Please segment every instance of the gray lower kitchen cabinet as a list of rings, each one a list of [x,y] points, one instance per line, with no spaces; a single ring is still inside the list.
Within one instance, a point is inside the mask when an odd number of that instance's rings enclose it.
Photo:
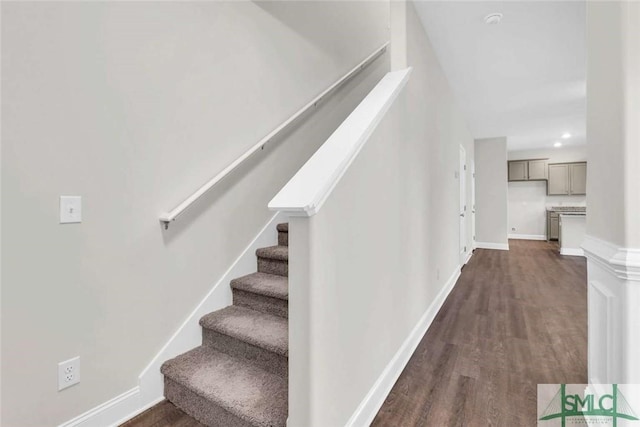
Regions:
[[[560,235],[559,230],[559,214],[554,212],[548,212],[548,240],[558,240]]]
[[[528,161],[512,161],[508,162],[508,181],[524,181],[528,180]]]
[[[548,164],[548,174],[547,195],[582,195],[586,194],[586,162],[578,162],[576,163]]]

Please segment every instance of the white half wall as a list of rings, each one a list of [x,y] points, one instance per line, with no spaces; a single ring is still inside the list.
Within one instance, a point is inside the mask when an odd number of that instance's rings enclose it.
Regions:
[[[413,68],[409,82],[342,176],[326,185],[332,191],[319,209],[308,210],[310,217],[291,217],[290,222],[290,296],[290,350],[289,427],[362,426],[370,423],[416,342],[420,339],[433,314],[459,274],[459,145],[463,144],[468,153],[473,154],[473,139],[451,93],[449,86],[412,3],[406,3],[405,37],[392,38],[392,51],[397,40],[406,39],[407,64]],[[351,130],[358,142],[362,131],[357,127]],[[292,185],[289,189],[305,194],[300,186]]]
[[[476,246],[492,249],[508,249],[508,213],[507,168],[507,139],[504,137],[475,140],[475,175],[476,197]]]

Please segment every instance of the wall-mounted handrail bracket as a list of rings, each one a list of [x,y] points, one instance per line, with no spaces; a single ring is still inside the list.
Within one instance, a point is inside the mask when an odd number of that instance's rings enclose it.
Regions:
[[[247,151],[197,190],[190,196],[169,212],[162,214],[159,219],[164,225],[165,230],[167,230],[170,222],[174,221],[202,196],[211,189],[251,156],[259,151],[263,151],[267,143],[271,142],[276,136],[313,108],[316,108],[322,100],[339,87],[359,73],[387,50],[390,42],[387,41],[347,73],[295,113],[288,119],[255,144]]]

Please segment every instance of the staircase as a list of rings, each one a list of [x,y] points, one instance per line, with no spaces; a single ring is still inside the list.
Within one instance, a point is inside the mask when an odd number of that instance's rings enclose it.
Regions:
[[[162,364],[161,372],[165,375],[165,398],[199,421],[209,426],[256,426],[267,427],[286,426],[288,399],[288,224],[278,224],[278,245],[256,250],[258,272],[232,280],[233,305],[206,315],[200,321],[203,333],[202,345]]]

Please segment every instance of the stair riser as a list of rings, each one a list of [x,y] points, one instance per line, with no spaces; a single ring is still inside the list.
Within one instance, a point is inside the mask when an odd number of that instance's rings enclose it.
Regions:
[[[238,417],[227,411],[213,402],[206,399],[166,377],[165,376],[164,385],[165,395],[166,399],[202,423],[210,427],[253,427],[252,424]]]
[[[236,289],[233,289],[233,304],[236,305],[245,307],[268,314],[279,316],[284,318],[288,318],[288,301],[261,295]]]
[[[288,232],[278,232],[278,245],[284,246],[288,246]]]
[[[203,345],[209,346],[217,350],[225,353],[233,357],[243,358],[255,364],[266,371],[279,375],[286,376],[288,373],[288,358],[229,336],[219,333],[213,330],[203,328]]]
[[[288,276],[288,261],[283,261],[258,257],[258,272],[261,272],[283,276]]]

